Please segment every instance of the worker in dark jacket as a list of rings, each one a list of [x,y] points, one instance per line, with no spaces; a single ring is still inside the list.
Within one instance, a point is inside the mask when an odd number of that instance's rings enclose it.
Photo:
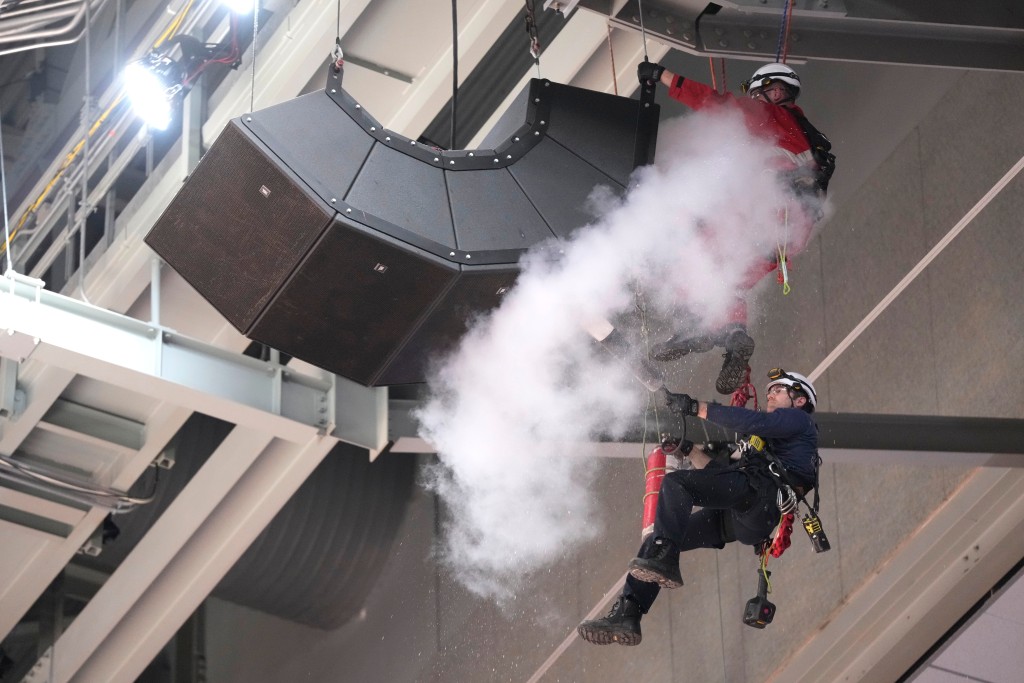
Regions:
[[[717,346],[724,347],[726,355],[715,387],[721,394],[731,394],[743,384],[755,343],[748,333],[746,293],[765,276],[781,267],[785,282],[783,287],[788,287],[788,259],[802,251],[810,239],[814,225],[821,215],[822,202],[834,168],[830,142],[808,122],[796,101],[801,89],[800,77],[786,64],[774,63],[760,67],[742,87],[745,98],[719,92],[707,85],[670,72],[658,64],[643,61],[637,69],[641,83],[660,83],[668,87],[668,95],[694,110],[728,107],[740,111],[749,132],[770,142],[775,147],[774,168],[794,192],[785,206],[765,208],[780,213],[787,237],[777,250],[747,268],[738,286],[741,295],[721,319],[708,321],[697,330],[687,321],[670,338],[652,347],[651,357],[660,361],[672,361],[692,352],[706,352]]]
[[[733,540],[754,547],[766,541],[781,518],[778,480],[768,473],[768,461],[763,453],[749,451],[737,463],[721,464],[694,450],[689,457],[696,468],[666,473],[661,485],[653,531],[644,541],[637,557],[629,563],[630,574],[621,594],[606,617],[581,623],[577,631],[584,640],[597,644],[637,645],[641,639],[640,618],[651,608],[661,588],[676,588],[683,584],[679,564],[680,553],[697,548],[721,548]],[[696,401],[686,394],[669,394],[668,403],[677,414],[705,419],[742,434],[759,436],[766,444],[765,448],[782,464],[792,485],[799,488],[801,496],[817,484],[817,428],[811,416],[818,400],[812,383],[802,374],[773,369],[767,389],[765,412]]]

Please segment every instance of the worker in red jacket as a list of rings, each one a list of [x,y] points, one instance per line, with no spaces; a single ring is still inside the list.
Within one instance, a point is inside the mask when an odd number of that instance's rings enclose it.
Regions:
[[[661,83],[669,88],[669,95],[694,110],[709,109],[720,106],[737,108],[742,113],[749,132],[772,142],[778,153],[775,159],[776,169],[794,193],[785,206],[765,208],[771,211],[778,211],[786,226],[787,243],[778,245],[777,253],[769,254],[749,268],[741,280],[739,290],[744,294],[766,275],[781,267],[788,281],[787,258],[803,250],[810,238],[814,224],[821,216],[822,203],[834,168],[834,158],[829,140],[811,125],[795,102],[800,93],[800,79],[796,72],[785,64],[774,63],[759,67],[742,87],[745,98],[719,92],[707,85],[670,72],[661,65],[645,61],[638,66],[638,77],[642,84]],[[692,352],[707,352],[718,346],[725,347],[724,362],[716,383],[717,392],[729,395],[743,385],[755,344],[747,329],[747,306],[745,298],[738,298],[724,318],[696,328],[693,323],[683,323],[680,329],[667,340],[652,346],[651,357],[659,361],[672,361]]]

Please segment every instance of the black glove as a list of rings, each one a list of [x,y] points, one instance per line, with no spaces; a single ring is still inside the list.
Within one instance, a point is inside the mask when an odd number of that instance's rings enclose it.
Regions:
[[[638,65],[637,72],[638,79],[641,84],[648,82],[656,83],[660,81],[662,75],[666,68],[659,64],[650,62],[645,60]]]
[[[697,416],[699,406],[699,402],[688,395],[684,393],[678,393],[666,392],[666,404],[671,411],[677,415],[682,416]]]

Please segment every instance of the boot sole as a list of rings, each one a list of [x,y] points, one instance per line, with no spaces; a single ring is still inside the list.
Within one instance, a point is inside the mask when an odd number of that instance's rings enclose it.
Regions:
[[[677,360],[684,357],[689,354],[689,349],[674,349],[655,346],[652,350],[650,357],[654,360],[660,362],[669,362]]]
[[[584,624],[580,624],[577,630],[580,637],[587,642],[597,645],[608,645],[616,643],[625,646],[634,646],[639,645],[642,639],[641,634],[628,631],[610,631],[598,628],[588,627]]]
[[[695,348],[689,345],[675,345],[666,342],[655,344],[652,348],[650,356],[652,359],[661,362],[667,362],[677,360],[686,356],[692,353],[697,354],[710,352],[714,348],[715,344],[711,342]]]
[[[742,385],[745,378],[747,369],[755,347],[755,343],[752,338],[744,334],[739,343],[726,349],[731,354],[729,363],[722,368],[716,382],[716,390],[721,394],[727,395],[733,393]]]
[[[641,581],[649,583],[654,583],[663,588],[670,589],[680,588],[683,584],[682,580],[676,580],[666,576],[646,567],[640,566],[630,566],[629,573],[635,578]]]

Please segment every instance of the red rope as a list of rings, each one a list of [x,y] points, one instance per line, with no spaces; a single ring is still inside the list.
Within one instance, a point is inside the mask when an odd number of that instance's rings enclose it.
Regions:
[[[789,2],[786,12],[785,27],[785,35],[783,41],[783,49],[781,62],[785,64],[788,54],[789,40],[791,24],[791,19],[793,6],[794,2]]]
[[[731,406],[738,407],[745,407],[750,399],[754,399],[754,410],[758,410],[758,400],[755,386],[751,383],[750,378],[751,370],[748,365],[746,372],[744,383],[732,394],[731,401]]]

